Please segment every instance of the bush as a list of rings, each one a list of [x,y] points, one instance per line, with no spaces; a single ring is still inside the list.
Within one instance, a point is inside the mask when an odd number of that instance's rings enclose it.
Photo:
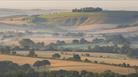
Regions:
[[[58,59],[62,56],[58,53],[56,53],[52,55],[52,58],[57,59]]]
[[[81,60],[81,58],[78,54],[74,54],[73,57],[74,60],[79,61]]]
[[[16,51],[14,51],[13,50],[12,55],[16,55]]]
[[[74,54],[73,57],[69,57],[68,60],[79,61],[81,61],[81,58],[78,54]]]
[[[31,49],[36,47],[36,44],[34,43],[35,42],[30,39],[21,39],[23,40],[19,41],[20,46],[25,50]]]
[[[33,66],[38,68],[43,66],[47,66],[51,65],[50,61],[46,60],[41,60],[43,61],[36,61],[33,65]]]
[[[85,62],[92,62],[90,60],[86,58],[84,61]]]
[[[30,49],[28,56],[31,57],[37,57],[37,55],[33,49],[31,51]]]

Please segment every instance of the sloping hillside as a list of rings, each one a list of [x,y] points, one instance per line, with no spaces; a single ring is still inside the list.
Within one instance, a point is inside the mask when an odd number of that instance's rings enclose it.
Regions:
[[[34,16],[31,17],[32,21],[32,23],[34,23],[38,25],[39,26],[41,25],[51,27],[51,26],[55,26],[58,30],[59,27],[61,30],[67,30],[65,29],[70,30],[96,30],[107,29],[114,28],[119,25],[123,25],[132,24],[138,21],[138,12],[130,11],[104,11],[106,12],[101,12],[85,13],[74,13],[70,12],[56,13],[46,15]]]
[[[105,11],[101,12],[85,13],[77,13],[67,12],[53,13],[44,15],[40,15],[24,16],[15,16],[7,18],[9,17],[0,20],[0,24],[1,23],[12,25],[22,25],[22,28],[24,24],[27,25],[33,29],[38,29],[54,31],[87,31],[94,31],[105,30],[115,28],[119,25],[125,25],[132,24],[138,22],[138,12],[134,11]]]

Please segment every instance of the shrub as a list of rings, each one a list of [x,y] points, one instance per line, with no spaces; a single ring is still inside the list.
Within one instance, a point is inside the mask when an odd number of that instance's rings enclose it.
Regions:
[[[57,59],[58,59],[62,56],[58,53],[56,53],[52,55],[52,58]]]

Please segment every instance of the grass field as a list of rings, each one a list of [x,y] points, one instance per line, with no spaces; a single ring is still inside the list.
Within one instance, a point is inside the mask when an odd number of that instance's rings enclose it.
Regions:
[[[66,17],[70,17],[83,16],[96,16],[94,17],[104,14],[99,12],[91,13],[79,13],[75,12],[77,13],[67,12],[63,12],[61,13],[56,13],[45,15],[41,15],[40,17],[49,19],[53,18],[51,19],[56,18],[61,17],[59,18]]]
[[[57,53],[61,54],[61,59],[66,58],[72,57],[74,53],[75,54],[79,54],[80,55],[82,60],[85,60],[86,58],[92,61],[97,61],[102,63],[105,62],[103,63],[114,64],[119,64],[126,63],[131,65],[132,66],[136,66],[134,65],[138,66],[138,60],[137,59],[133,59],[129,58],[125,55],[116,54],[108,53],[100,53],[90,52],[92,53],[88,52],[61,52],[63,53],[59,52],[56,52],[52,51],[54,52],[50,51],[38,51],[35,53],[39,56],[37,57],[51,58],[52,56],[52,54]],[[17,53],[22,55],[26,55],[29,53],[25,51],[21,51],[23,52],[17,52]],[[86,54],[90,54],[90,57],[85,56]]]
[[[51,63],[52,64],[50,68],[50,70],[57,70],[61,69],[68,70],[80,71],[84,70],[92,72],[103,72],[107,70],[110,70],[117,73],[125,74],[134,73],[135,71],[135,70],[131,68],[127,68],[112,66],[99,64],[89,63],[78,62],[70,61],[58,60],[54,60],[48,59]],[[18,56],[4,55],[0,55],[0,61],[2,61],[6,60],[16,62],[14,63],[24,64],[29,63],[27,64],[32,64],[36,61],[38,60],[42,60],[41,58],[37,58],[25,57]]]

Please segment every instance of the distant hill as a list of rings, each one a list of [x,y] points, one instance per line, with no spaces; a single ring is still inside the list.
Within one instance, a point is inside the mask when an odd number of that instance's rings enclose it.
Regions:
[[[70,27],[71,31],[73,29],[71,28],[78,30],[83,30],[83,29],[85,30],[100,29],[102,28],[103,29],[113,28],[119,25],[126,25],[136,23],[138,20],[138,12],[134,11],[103,11],[101,12],[85,13],[74,13],[70,12],[62,13],[57,13],[45,15],[35,16],[32,17],[32,23],[36,23],[43,24],[49,26],[49,25],[56,26],[60,26],[60,27],[62,26],[63,28]]]
[[[29,27],[33,27],[33,29],[41,29],[45,30],[60,31],[93,31],[106,30],[113,29],[119,27],[119,25],[129,25],[134,24],[138,22],[138,12],[136,11],[103,11],[99,12],[94,12],[86,13],[88,12],[83,13],[75,12],[54,12],[40,15],[22,16],[11,16],[0,20],[0,23],[3,23],[11,25],[19,25],[17,26],[24,25],[28,25]],[[20,23],[22,24],[18,24],[17,21]],[[8,20],[8,24],[7,22]]]
[[[137,44],[138,42],[137,42],[138,40],[136,39],[138,35],[138,12],[136,11],[102,11],[100,12],[84,12],[86,13],[80,12],[82,13],[76,12],[51,12],[44,14],[26,15],[15,15],[0,17],[0,31],[6,31],[25,32],[27,31],[44,35],[53,35],[55,34],[63,36],[66,34],[78,33],[82,34],[81,33],[87,36],[91,37],[95,34],[111,34],[109,35],[116,34],[122,34],[127,38],[132,41],[132,42]],[[71,36],[74,37],[76,36]]]

